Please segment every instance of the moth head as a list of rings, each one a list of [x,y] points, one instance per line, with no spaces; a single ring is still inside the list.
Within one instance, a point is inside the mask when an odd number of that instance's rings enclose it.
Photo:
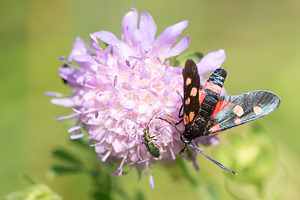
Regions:
[[[198,136],[200,129],[200,128],[197,124],[193,123],[192,122],[191,126],[186,127],[185,131],[181,134],[181,139],[184,143],[188,144],[191,143],[191,140],[197,137],[199,137],[199,134]]]

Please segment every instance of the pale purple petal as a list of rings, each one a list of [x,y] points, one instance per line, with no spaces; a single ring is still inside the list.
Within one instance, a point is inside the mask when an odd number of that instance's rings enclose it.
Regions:
[[[66,107],[74,107],[76,106],[73,100],[74,99],[66,98],[61,98],[57,99],[59,98],[55,98],[50,100],[52,104],[53,104]]]
[[[144,46],[145,47],[146,47],[154,42],[155,38],[156,30],[157,32],[157,27],[155,22],[152,17],[149,13],[144,12],[144,13],[141,14],[140,19],[139,28],[139,32],[143,40],[141,41]]]
[[[171,57],[178,56],[180,54],[189,46],[190,42],[190,38],[191,37],[187,36],[185,37],[176,44],[167,54],[165,58],[169,58]]]
[[[130,91],[134,90],[134,89],[130,83],[126,82],[125,81],[122,85],[122,87],[126,90]]]
[[[225,96],[227,93],[226,89],[223,87],[221,91],[220,97],[221,96]]]
[[[219,49],[219,50],[212,52],[211,52],[207,54],[201,59],[199,63],[197,63],[198,71],[199,75],[202,76],[206,75],[206,74],[214,71],[221,66],[224,61],[225,61],[226,57],[225,51],[223,49]]]
[[[146,64],[143,68],[141,75],[141,77],[142,77],[149,80],[150,78],[151,80],[151,70]]]
[[[98,38],[104,42],[113,46],[116,46],[120,44],[121,43],[122,43],[114,34],[108,31],[98,31],[100,32],[96,32],[92,34],[97,38]]]
[[[156,55],[157,56],[161,58],[163,60],[171,48],[177,41],[181,35],[183,30],[188,26],[188,21],[186,20],[171,26],[170,26],[165,29],[161,35],[159,35],[155,41],[154,48]]]
[[[76,55],[78,56],[74,56],[73,59],[75,61],[82,67],[86,69],[96,71],[98,68],[99,63],[95,61],[91,55]]]
[[[135,31],[137,29],[138,17],[138,13],[136,9],[134,8],[133,8],[127,13],[126,13],[122,20],[122,39],[125,43],[129,43],[135,38],[131,37],[133,36],[134,29]]]
[[[217,135],[213,135],[211,136],[204,136],[199,138],[199,142],[204,145],[207,146],[215,146],[219,145],[220,141],[219,137]]]
[[[194,167],[198,172],[200,169],[200,168],[197,162],[197,153],[198,155],[197,151],[193,150],[193,163]]]
[[[102,52],[102,51],[99,46],[99,44],[97,38],[94,34],[90,34],[91,44],[92,49],[93,49],[96,54],[96,55],[100,55]]]
[[[74,56],[81,55],[90,55],[91,53],[88,45],[79,37],[78,36],[73,44],[73,48],[68,58],[69,63],[70,62],[72,61]]]

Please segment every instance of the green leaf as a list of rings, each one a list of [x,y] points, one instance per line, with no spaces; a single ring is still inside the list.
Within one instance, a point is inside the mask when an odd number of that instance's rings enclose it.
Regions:
[[[51,167],[50,172],[50,176],[54,176],[66,174],[79,173],[83,171],[83,169],[78,167],[60,166],[62,165],[55,165]]]
[[[96,192],[95,193],[94,191],[93,196],[95,200],[101,200],[99,199],[104,200],[111,200],[112,198],[107,194],[103,192],[99,191]]]
[[[29,175],[25,173],[21,176],[23,176],[23,178],[27,180],[31,185],[35,185],[39,183],[35,180]]]
[[[67,150],[54,150],[52,153],[54,157],[55,157],[68,162],[74,164],[76,166],[81,166],[82,164],[82,162],[72,154],[71,153],[66,151]]]
[[[179,55],[181,56],[176,57],[175,64],[175,66],[184,66],[186,61],[186,60],[191,59],[196,63],[197,63],[202,59],[204,55],[200,52],[189,52],[187,53]]]
[[[189,174],[189,170],[186,165],[183,159],[182,158],[178,158],[177,160],[176,158],[177,167],[178,165],[181,170],[183,175],[186,179],[187,180],[194,186],[197,186],[198,184],[196,180],[190,172]]]

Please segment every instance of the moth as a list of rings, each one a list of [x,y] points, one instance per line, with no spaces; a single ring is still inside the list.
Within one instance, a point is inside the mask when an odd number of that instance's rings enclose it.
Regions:
[[[279,97],[272,92],[259,90],[253,91],[231,96],[220,96],[227,73],[224,68],[218,68],[212,73],[203,87],[201,86],[197,66],[191,59],[186,61],[183,71],[184,91],[183,104],[179,112],[179,116],[182,120],[186,130],[179,136],[185,145],[181,152],[183,152],[188,145],[195,149],[217,165],[233,174],[238,175],[235,172],[227,168],[220,163],[214,160],[205,154],[199,148],[192,144],[192,140],[199,137],[217,134],[228,129],[235,127],[260,118],[269,114],[279,107],[281,101]],[[183,108],[183,115],[180,114]]]

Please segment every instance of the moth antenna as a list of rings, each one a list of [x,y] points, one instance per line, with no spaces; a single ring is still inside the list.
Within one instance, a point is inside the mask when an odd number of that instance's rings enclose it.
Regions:
[[[184,100],[180,93],[179,93],[177,89],[176,91],[181,98],[183,102],[183,100]]]
[[[190,143],[189,145],[203,155],[218,166],[223,169],[235,175],[239,175],[237,173],[225,167],[225,166],[211,158],[198,148],[192,144]]]
[[[181,133],[177,128],[175,124],[163,118],[159,117],[155,119],[159,119],[164,121],[168,123],[174,127],[180,135]]]

